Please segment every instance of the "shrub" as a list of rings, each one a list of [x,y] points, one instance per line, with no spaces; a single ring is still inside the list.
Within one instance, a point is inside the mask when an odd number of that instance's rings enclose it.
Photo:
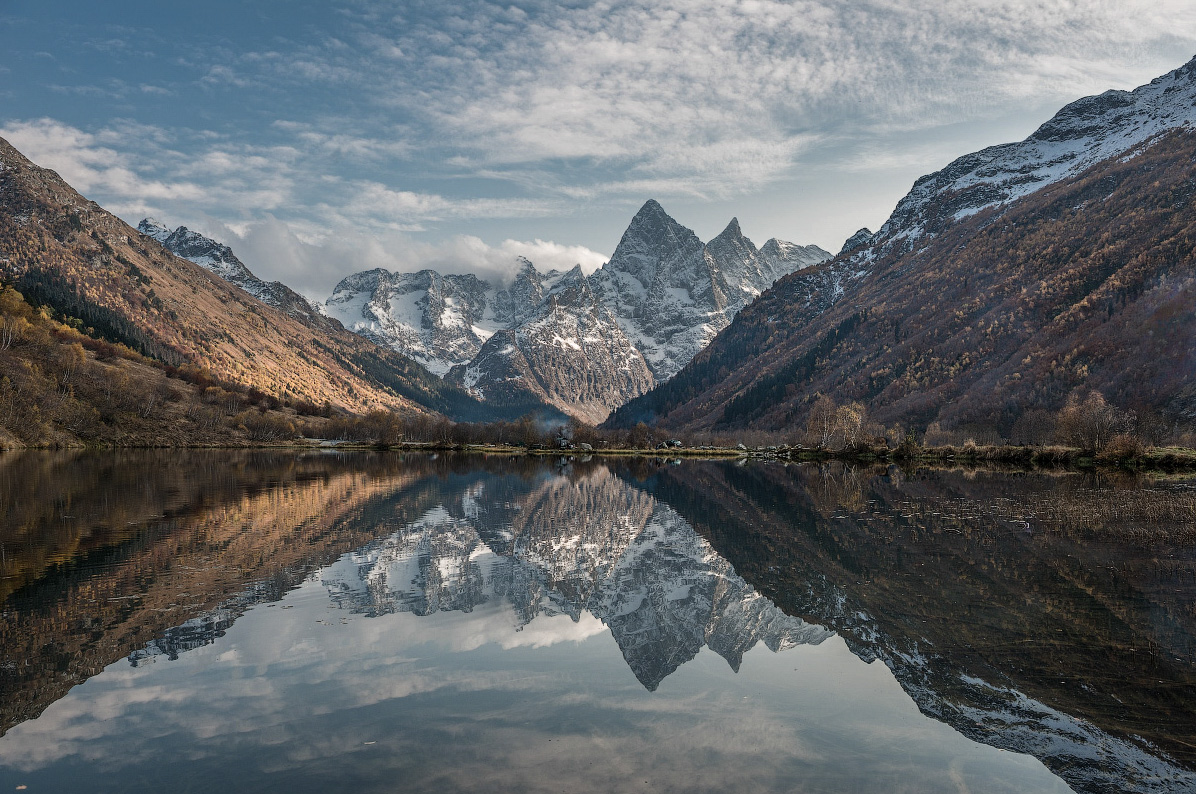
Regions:
[[[247,410],[238,415],[235,420],[237,425],[251,441],[278,441],[294,439],[296,435],[296,428],[293,422],[278,414]]]
[[[1140,458],[1146,451],[1145,446],[1141,440],[1134,435],[1126,433],[1119,433],[1111,438],[1105,445],[1098,457],[1101,460],[1130,460]]]
[[[1114,436],[1128,434],[1134,430],[1136,416],[1131,412],[1124,411],[1108,403],[1102,394],[1096,391],[1092,391],[1082,400],[1078,392],[1072,394],[1059,414],[1056,432],[1057,440],[1089,450],[1101,451]]]

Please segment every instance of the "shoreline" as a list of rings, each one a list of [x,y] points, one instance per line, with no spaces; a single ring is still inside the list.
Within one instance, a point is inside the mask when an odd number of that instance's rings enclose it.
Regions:
[[[15,445],[0,447],[0,453],[27,451],[79,451],[161,449],[262,450],[438,452],[516,456],[566,457],[627,457],[673,459],[749,460],[795,463],[838,461],[862,465],[901,464],[925,464],[1030,470],[1113,470],[1139,472],[1196,472],[1196,449],[1173,447],[1149,448],[1141,454],[1120,455],[1060,446],[1027,446],[1005,445],[920,447],[860,447],[836,450],[784,445],[750,448],[704,446],[655,448],[611,447],[578,448],[500,444],[461,444],[434,442],[403,442],[387,445],[364,442],[305,438],[282,442],[191,444],[75,444]]]

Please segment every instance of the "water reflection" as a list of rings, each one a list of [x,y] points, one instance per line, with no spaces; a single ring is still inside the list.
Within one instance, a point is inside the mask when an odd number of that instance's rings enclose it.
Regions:
[[[0,741],[0,780],[37,771],[67,787],[79,759],[111,753],[166,761],[137,735],[137,720],[173,722],[243,761],[225,761],[233,782],[311,790],[339,784],[337,761],[371,746],[312,739],[284,715],[305,710],[332,722],[360,717],[389,735],[410,790],[473,787],[418,762],[429,749],[459,756],[481,787],[556,787],[556,774],[616,744],[629,760],[606,788],[622,788],[645,769],[671,769],[678,779],[653,779],[653,788],[688,790],[738,785],[763,790],[893,788],[1037,791],[1052,787],[1044,771],[983,745],[1032,754],[1079,791],[1186,791],[1196,785],[1193,546],[1196,495],[1182,486],[1104,482],[1082,477],[696,463],[569,461],[440,456],[172,452],[125,455],[32,455],[0,459],[8,521],[0,531],[5,594],[0,632],[0,715],[10,736]],[[547,777],[475,766],[481,751],[460,738],[489,718],[484,742],[505,747],[536,724],[538,741],[560,740],[579,719],[592,728],[569,763],[541,758]],[[221,718],[240,731],[282,732],[307,748],[308,761],[256,745],[256,755],[217,741]],[[159,692],[140,706],[111,706],[129,688]],[[385,788],[382,766],[358,773],[360,789]],[[98,708],[114,720],[108,732],[77,722]],[[635,743],[650,735],[672,748],[647,757]],[[634,675],[639,699],[622,682],[608,650]],[[46,750],[46,738],[74,732],[92,737]],[[227,700],[217,708],[193,689],[199,679]],[[393,712],[360,712],[401,701],[401,730]],[[83,681],[89,682],[36,722],[29,722]],[[421,739],[409,734],[416,715],[429,727]],[[908,713],[914,707],[955,731]],[[525,706],[503,699],[515,687]]]
[[[495,599],[505,599],[512,607],[515,631],[542,615],[567,615],[576,622],[586,612],[608,627],[631,670],[648,690],[655,690],[663,679],[708,646],[738,671],[744,653],[761,641],[772,651],[824,641],[831,632],[786,615],[757,593],[672,509],[616,477],[603,466],[571,478],[548,476],[499,485],[485,481],[466,487],[458,498],[441,505],[391,535],[345,557],[319,575],[335,603],[357,613],[375,616],[396,611],[427,615],[437,611],[469,611]]]
[[[687,518],[745,577],[790,614],[804,615],[839,632],[859,658],[883,660],[924,713],[943,720],[974,740],[1037,756],[1079,791],[1188,791],[1196,788],[1196,546],[1196,493],[1191,487],[1092,475],[924,471],[908,477],[897,468],[868,471],[833,465],[820,467],[747,466],[661,467],[643,472],[643,482]]]

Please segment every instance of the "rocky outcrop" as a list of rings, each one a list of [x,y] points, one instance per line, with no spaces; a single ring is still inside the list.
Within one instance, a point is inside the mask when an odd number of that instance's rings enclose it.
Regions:
[[[841,255],[857,249],[866,244],[874,237],[874,233],[866,227],[860,229],[847,239],[838,254]]]
[[[494,333],[469,364],[452,369],[447,379],[462,386],[479,399],[502,405],[531,404],[539,400],[590,423],[599,423],[624,402],[649,390],[655,382],[641,354],[624,334],[612,314],[596,298],[579,267],[557,280],[535,312],[514,328]]]
[[[145,218],[136,227],[140,233],[157,241],[174,254],[193,262],[243,290],[262,302],[280,310],[311,327],[327,327],[328,322],[321,312],[308,300],[279,281],[267,282],[257,277],[236,257],[231,248],[184,226],[171,230],[155,218]]]
[[[829,259],[831,255],[816,246],[801,246],[770,239],[760,251],[742,232],[736,218],[711,242],[704,245],[692,231],[673,220],[656,201],[649,200],[636,214],[608,263],[589,277],[594,290],[611,310],[622,329],[643,354],[658,381],[666,380],[688,363],[720,331],[728,325],[737,312],[773,284],[778,277]]]

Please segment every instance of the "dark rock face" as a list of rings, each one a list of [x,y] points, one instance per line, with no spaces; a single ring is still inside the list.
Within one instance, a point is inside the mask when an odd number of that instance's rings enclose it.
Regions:
[[[865,227],[860,229],[847,239],[844,244],[839,253],[840,256],[861,247],[871,241],[874,235],[872,231]]]

